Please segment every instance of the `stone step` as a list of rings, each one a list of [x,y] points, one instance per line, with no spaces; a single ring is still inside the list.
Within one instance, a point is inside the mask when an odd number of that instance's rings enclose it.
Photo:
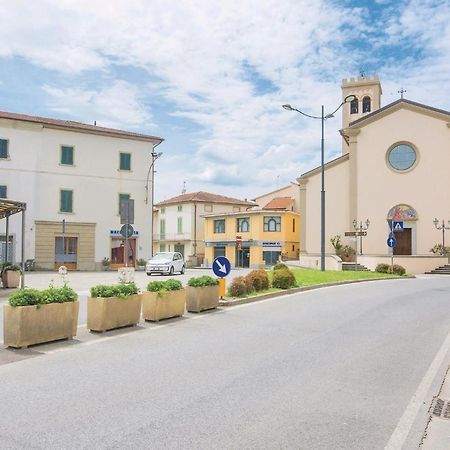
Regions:
[[[446,275],[450,275],[450,264],[446,264],[448,265],[441,266],[428,272],[424,272],[427,274],[437,274]]]
[[[346,263],[342,263],[342,270],[345,271],[371,271],[366,267],[358,263],[354,263],[350,262],[349,263],[345,262]]]

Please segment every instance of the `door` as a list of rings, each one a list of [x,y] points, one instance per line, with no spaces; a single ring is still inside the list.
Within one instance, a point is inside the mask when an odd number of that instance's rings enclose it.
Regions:
[[[412,228],[404,228],[404,230],[400,232],[401,231],[394,231],[394,234],[398,244],[394,247],[394,255],[412,255]]]
[[[111,268],[116,269],[114,268],[124,267],[126,256],[128,260],[128,267],[134,267],[135,263],[136,249],[136,239],[132,238],[128,239],[128,246],[129,247],[125,248],[127,240],[125,239],[120,239],[112,238],[111,243]]]
[[[59,268],[62,264],[70,270],[75,270],[77,267],[77,251],[78,237],[55,237],[55,269]]]
[[[248,268],[250,264],[249,265],[250,255],[250,249],[248,248],[243,248],[240,250],[236,250],[236,267],[239,267]]]
[[[226,257],[225,256],[226,251],[224,246],[220,247],[214,247],[214,259],[220,256]]]

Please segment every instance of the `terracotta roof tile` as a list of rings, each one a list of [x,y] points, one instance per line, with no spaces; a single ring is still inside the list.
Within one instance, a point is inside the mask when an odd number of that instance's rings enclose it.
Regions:
[[[266,210],[290,210],[293,204],[293,199],[290,197],[275,197],[261,209]]]
[[[198,191],[200,192],[187,193],[165,200],[155,204],[156,207],[172,204],[191,202],[212,203],[217,203],[232,204],[248,206],[256,206],[256,204],[252,202],[210,193],[202,191]]]
[[[8,119],[42,124],[42,125],[54,128],[61,128],[81,132],[87,132],[95,134],[108,135],[125,138],[134,138],[139,140],[158,141],[163,142],[162,138],[154,136],[133,132],[97,126],[74,121],[48,118],[42,117],[9,112],[0,111],[0,119]]]

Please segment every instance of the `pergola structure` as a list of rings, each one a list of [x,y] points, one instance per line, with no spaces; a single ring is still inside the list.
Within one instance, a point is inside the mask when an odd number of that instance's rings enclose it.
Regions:
[[[5,262],[8,262],[9,240],[9,217],[17,213],[22,213],[22,228],[21,251],[21,270],[22,268],[21,281],[20,285],[22,289],[24,287],[25,269],[25,219],[26,203],[11,200],[7,199],[0,199],[0,219],[6,219],[5,240],[6,238],[5,253]]]

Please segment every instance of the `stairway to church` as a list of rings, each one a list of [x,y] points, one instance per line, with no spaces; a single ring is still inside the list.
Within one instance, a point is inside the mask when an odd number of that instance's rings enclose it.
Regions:
[[[350,262],[343,262],[342,265],[342,270],[345,271],[371,271],[366,267],[358,263]]]
[[[424,272],[427,274],[437,274],[446,275],[450,275],[450,264],[446,264],[448,265],[441,266],[437,268],[432,270],[429,272]]]

